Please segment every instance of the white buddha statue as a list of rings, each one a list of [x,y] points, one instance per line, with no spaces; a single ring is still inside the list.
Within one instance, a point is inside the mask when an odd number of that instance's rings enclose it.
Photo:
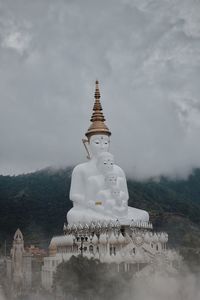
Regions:
[[[119,220],[121,224],[128,225],[133,218],[136,221],[149,221],[149,216],[146,211],[138,209],[132,207],[128,207],[127,203],[129,198],[126,179],[125,175],[122,169],[114,163],[113,155],[109,153],[110,141],[110,131],[104,123],[105,119],[102,112],[98,82],[96,82],[95,99],[91,121],[92,123],[86,134],[87,140],[83,140],[86,149],[88,154],[88,161],[84,163],[77,165],[74,169],[72,174],[70,194],[70,199],[73,203],[73,207],[67,214],[68,223],[88,222],[100,220]]]

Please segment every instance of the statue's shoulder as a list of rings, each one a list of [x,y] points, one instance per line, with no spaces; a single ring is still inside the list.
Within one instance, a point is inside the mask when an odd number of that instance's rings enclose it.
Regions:
[[[82,163],[74,167],[73,171],[72,172],[73,174],[80,173],[84,173],[86,171],[87,167],[87,162],[83,163]]]
[[[89,176],[90,175],[97,172],[94,171],[96,170],[93,162],[89,161],[86,162],[82,163],[76,166],[73,170],[72,174],[76,175],[80,174],[84,176],[85,175]]]
[[[122,168],[115,164],[114,167],[114,172],[115,172],[120,175],[120,176],[125,177],[125,174]]]

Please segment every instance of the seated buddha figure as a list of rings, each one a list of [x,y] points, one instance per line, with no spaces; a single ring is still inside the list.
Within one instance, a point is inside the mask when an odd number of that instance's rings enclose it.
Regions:
[[[127,212],[128,206],[126,196],[124,192],[120,189],[120,178],[113,172],[105,174],[105,189],[100,190],[97,194],[96,197],[96,203],[101,204],[102,208],[102,212],[103,210],[105,214],[108,214],[112,216],[113,214],[119,217],[121,216],[125,216]]]
[[[97,157],[97,168],[100,174],[96,176],[91,176],[89,179],[92,191],[90,203],[98,212],[100,210],[106,214],[114,215],[113,213],[121,214],[125,213],[127,207],[128,207],[127,203],[128,199],[127,193],[123,191],[126,187],[126,183],[123,176],[118,176],[117,172],[113,171],[118,167],[114,164],[114,158],[112,154],[108,152],[101,152]]]
[[[86,192],[86,196],[89,201],[87,202],[88,207],[93,208],[97,211],[101,211],[105,210],[105,198],[106,198],[104,194],[106,193],[107,190],[105,190],[106,186],[106,181],[105,179],[112,170],[113,172],[114,159],[113,155],[111,153],[107,152],[103,152],[99,154],[98,154],[96,159],[97,175],[93,175],[88,178],[88,187]],[[102,191],[103,189],[105,193],[101,193]]]
[[[124,172],[119,166],[115,164],[112,156],[109,152],[110,142],[110,137],[111,133],[105,123],[104,124],[105,119],[103,115],[100,100],[100,94],[98,86],[98,82],[96,82],[95,101],[93,109],[93,114],[91,118],[92,123],[86,134],[87,140],[83,140],[86,149],[88,154],[88,161],[78,165],[74,169],[72,173],[70,193],[70,199],[73,203],[73,208],[71,208],[67,214],[67,220],[69,224],[81,222],[86,223],[93,221],[113,221],[117,219],[123,224],[125,225],[130,223],[132,219],[136,221],[149,221],[149,216],[146,211],[127,206],[123,213],[120,210],[122,202],[127,204],[129,198],[126,179]],[[102,194],[107,190],[109,192],[105,198],[105,203],[111,203],[113,198],[116,204],[109,206],[109,209],[105,207],[102,209],[100,204],[101,200],[96,196]],[[106,174],[110,172],[114,175],[113,179],[115,182],[115,188],[111,189],[110,183],[105,181]],[[104,167],[99,165],[100,159],[102,159]],[[116,203],[116,198],[118,199]]]

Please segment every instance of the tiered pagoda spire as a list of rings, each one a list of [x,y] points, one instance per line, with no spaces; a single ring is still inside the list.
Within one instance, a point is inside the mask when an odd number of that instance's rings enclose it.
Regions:
[[[111,133],[105,123],[105,118],[102,111],[103,111],[102,106],[100,100],[101,94],[100,96],[99,84],[98,79],[95,84],[96,84],[94,97],[95,99],[94,105],[93,108],[93,113],[90,120],[92,123],[89,128],[86,134],[87,138],[89,139],[92,135],[101,134],[105,134],[109,136],[111,135]]]

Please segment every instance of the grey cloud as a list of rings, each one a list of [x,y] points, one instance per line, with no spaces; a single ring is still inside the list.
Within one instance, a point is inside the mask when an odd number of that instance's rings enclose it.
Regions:
[[[103,106],[108,125],[113,134],[111,150],[116,158],[116,162],[122,166],[128,174],[140,179],[161,175],[186,177],[194,167],[200,167],[200,143],[199,139],[200,121],[199,101],[200,88],[199,84],[200,62],[200,4],[196,1],[187,0],[159,1],[136,0],[98,1],[87,0],[67,1],[28,0],[6,1],[0,0],[0,7],[0,142],[0,173],[9,174],[33,171],[50,165],[61,166],[76,164],[85,159],[85,153],[81,143],[81,139],[88,127],[93,102],[94,82],[97,77],[100,81]]]

